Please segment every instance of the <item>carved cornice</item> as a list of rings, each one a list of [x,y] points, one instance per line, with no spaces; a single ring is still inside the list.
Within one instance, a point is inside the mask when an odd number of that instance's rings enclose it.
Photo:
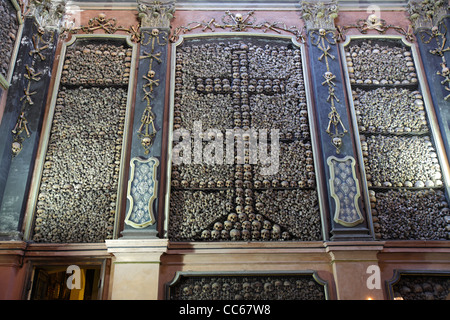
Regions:
[[[315,2],[301,1],[300,6],[301,4],[302,19],[304,20],[307,30],[307,31],[317,29],[334,30],[335,28],[334,20],[337,18],[339,9],[338,4],[338,0],[332,0],[329,2]]]
[[[409,18],[415,30],[422,29],[430,29],[435,26],[441,21],[443,17],[447,15],[448,6],[447,1],[441,0],[436,1],[432,0],[425,0],[421,1],[413,0],[409,0],[407,6],[407,10],[410,15]]]
[[[170,21],[173,19],[175,11],[175,0],[163,1],[146,1],[142,0],[138,2],[138,17],[143,28],[170,28]]]

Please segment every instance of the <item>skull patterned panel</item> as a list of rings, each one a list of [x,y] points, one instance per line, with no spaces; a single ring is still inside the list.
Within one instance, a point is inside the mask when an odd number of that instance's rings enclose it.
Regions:
[[[173,131],[182,130],[193,132],[200,127],[201,143],[195,134],[189,137],[193,152],[191,162],[172,163],[168,238],[174,241],[278,241],[286,240],[309,241],[321,240],[321,227],[306,98],[303,76],[301,50],[289,38],[246,36],[234,37],[187,37],[176,48],[176,57],[173,105]],[[212,153],[217,161],[208,163],[205,159]],[[174,138],[174,149],[182,143],[181,142]],[[214,142],[218,142],[215,149],[210,151]]]
[[[129,72],[132,51],[120,42],[103,43],[92,41],[78,40],[67,48],[55,110],[44,165],[37,205],[33,240],[37,242],[100,242],[113,237],[124,125],[127,101],[127,92]]]
[[[361,148],[365,168],[375,232],[377,239],[426,240],[439,240],[446,239],[446,229],[450,223],[446,217],[449,211],[443,187],[443,178],[429,122],[411,49],[398,39],[353,39],[346,49],[346,61],[351,85],[354,108],[361,140]]]
[[[303,275],[243,275],[225,276],[221,275],[215,276],[205,275],[191,276],[189,275],[181,276],[175,284],[169,286],[169,299],[174,300],[281,300],[324,300],[326,297],[325,286],[317,282],[312,275],[305,274]]]

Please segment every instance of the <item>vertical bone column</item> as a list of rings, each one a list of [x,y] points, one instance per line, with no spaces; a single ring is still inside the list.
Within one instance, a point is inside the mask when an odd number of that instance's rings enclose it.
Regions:
[[[34,17],[27,17],[24,22],[23,34],[12,79],[11,85],[7,93],[5,111],[0,127],[0,165],[1,169],[0,176],[0,239],[20,239],[23,216],[25,209],[38,146],[40,138],[40,133],[45,109],[58,36],[58,32],[55,28],[37,27]]]
[[[135,163],[151,161],[152,165],[145,169],[153,171],[154,182],[145,186],[148,190],[142,191],[142,183],[140,193],[142,201],[145,201],[144,212],[139,215],[133,208],[137,203],[129,199],[140,200],[135,190],[140,188],[129,188],[125,223],[122,235],[127,238],[149,238],[156,237],[158,233],[158,217],[160,196],[158,196],[161,185],[161,169],[163,122],[165,110],[169,36],[170,28],[170,21],[173,17],[174,9],[174,2],[167,3],[139,4],[139,16],[141,24],[141,31],[140,50],[138,60],[138,68],[135,109],[132,121],[132,140],[130,154],[130,162]],[[131,172],[134,166],[130,166],[130,186],[137,185],[135,179],[140,180],[139,171]]]
[[[307,30],[307,42],[310,65],[310,77],[312,85],[312,94],[317,115],[318,152],[322,162],[328,197],[324,198],[324,208],[328,208],[330,225],[327,227],[332,240],[371,240],[372,236],[363,210],[360,183],[356,175],[355,166],[356,155],[350,130],[350,121],[346,103],[344,80],[341,70],[338,46],[336,42],[334,20],[337,16],[338,7],[336,0],[324,4],[302,1],[302,14]]]

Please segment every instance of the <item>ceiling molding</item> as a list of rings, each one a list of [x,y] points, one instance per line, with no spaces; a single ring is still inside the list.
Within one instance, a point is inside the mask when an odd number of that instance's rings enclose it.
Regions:
[[[300,0],[283,0],[279,1],[271,0],[254,0],[244,1],[234,0],[216,1],[194,0],[178,0],[176,3],[176,10],[196,10],[201,11],[224,10],[262,10],[267,11],[300,10]],[[137,0],[117,0],[101,1],[79,0],[68,1],[67,5],[70,7],[77,6],[81,9],[92,10],[135,10],[137,7]],[[374,1],[362,0],[339,0],[339,7],[341,11],[363,11],[375,3]],[[382,10],[397,11],[404,11],[407,4],[407,0],[399,0],[395,1],[389,0],[376,1],[376,5]]]

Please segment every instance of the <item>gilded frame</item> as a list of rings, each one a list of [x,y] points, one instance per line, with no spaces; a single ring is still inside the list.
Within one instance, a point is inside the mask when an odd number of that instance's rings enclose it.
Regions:
[[[41,133],[41,140],[39,144],[32,180],[25,212],[23,229],[24,239],[30,240],[32,236],[32,231],[39,189],[44,167],[45,155],[47,151],[56,103],[67,47],[75,43],[78,39],[83,40],[116,40],[125,42],[132,50],[131,70],[135,70],[136,66],[137,44],[132,42],[130,35],[90,34],[81,34],[79,35],[73,35],[69,41],[63,43],[61,51],[54,84],[50,103],[47,107]],[[123,191],[126,186],[125,176],[127,175],[128,163],[126,163],[127,153],[129,146],[129,142],[132,108],[133,95],[132,94],[135,83],[135,74],[132,72],[129,79],[128,87],[127,104],[124,125],[124,130],[121,154],[120,166],[118,183],[115,222],[113,238],[118,238],[119,232],[121,212],[125,200],[123,195]]]
[[[154,213],[154,210],[152,210],[154,201],[157,197],[158,193],[158,183],[156,175],[159,164],[159,159],[152,157],[145,159],[138,157],[136,157],[130,160],[130,165],[131,171],[128,183],[127,194],[127,198],[130,203],[128,212],[125,221],[126,224],[139,229],[144,228],[150,225],[153,225],[156,221]],[[154,185],[152,195],[149,200],[147,206],[149,212],[149,216],[150,220],[144,223],[138,224],[131,220],[131,215],[133,210],[134,204],[133,196],[131,194],[132,185],[135,175],[135,171],[136,167],[135,162],[145,163],[149,163],[153,162],[153,172],[152,177]]]
[[[359,207],[359,201],[361,194],[358,180],[356,174],[356,168],[355,170],[356,161],[353,157],[349,156],[342,158],[338,158],[334,156],[330,156],[327,160],[330,172],[330,177],[329,181],[330,185],[330,193],[332,197],[335,201],[336,207],[334,215],[334,221],[344,226],[348,227],[352,227],[362,223],[364,219]],[[333,160],[342,163],[346,162],[350,160],[351,162],[351,169],[353,181],[355,182],[356,194],[352,200],[355,207],[356,213],[359,218],[351,223],[344,221],[338,217],[340,212],[341,204],[340,198],[338,196],[335,192],[335,184],[334,186],[335,172],[334,167],[332,163]]]

